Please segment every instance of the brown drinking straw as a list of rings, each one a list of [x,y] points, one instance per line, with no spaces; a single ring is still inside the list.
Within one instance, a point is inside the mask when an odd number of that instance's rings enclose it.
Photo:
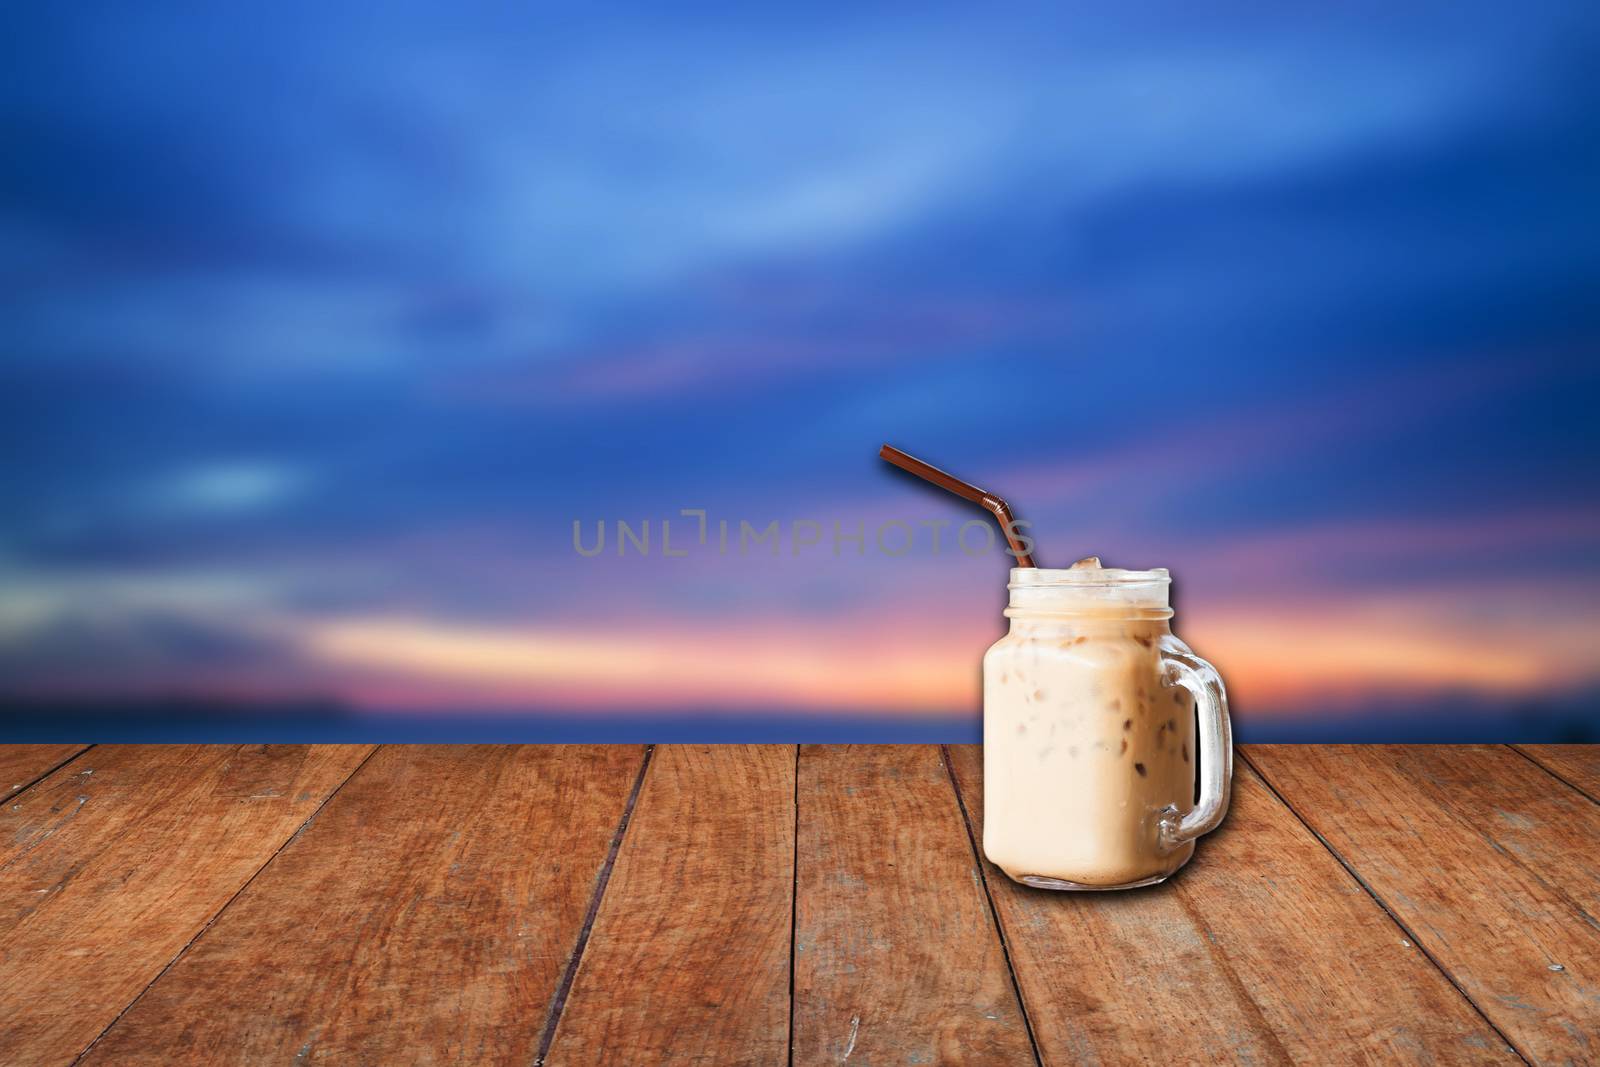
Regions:
[[[930,483],[980,506],[995,516],[1010,546],[1018,567],[1031,568],[1036,566],[1030,554],[1025,551],[1014,527],[1016,521],[1008,504],[1003,500],[907,454],[886,443],[880,449],[879,457]]]

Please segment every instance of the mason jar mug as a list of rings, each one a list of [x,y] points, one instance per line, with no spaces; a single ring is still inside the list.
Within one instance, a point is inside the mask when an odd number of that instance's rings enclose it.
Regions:
[[[1127,888],[1161,882],[1190,859],[1196,838],[1220,825],[1228,807],[1233,753],[1226,698],[1220,675],[1170,631],[1169,576],[1165,569],[1132,571],[1094,567],[1063,570],[1019,568],[1010,571],[1009,631],[984,657],[984,852],[1015,881],[1047,889],[1092,890]]]

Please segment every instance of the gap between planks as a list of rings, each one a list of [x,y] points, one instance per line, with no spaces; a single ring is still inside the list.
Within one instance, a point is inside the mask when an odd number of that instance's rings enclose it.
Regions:
[[[614,867],[654,755],[656,744],[646,744],[642,760],[598,877],[572,952],[552,1000],[533,1066],[542,1067],[551,1050],[557,1029],[599,911]]]
[[[1600,804],[1600,798],[1583,787],[1566,777],[1532,752],[1528,751],[1528,746],[1521,744],[1510,744],[1506,746],[1529,761],[1540,769],[1593,802]]]
[[[7,803],[21,797],[30,790],[65,766],[82,757],[97,746],[91,744],[80,746],[77,750],[8,792],[4,798]]]
[[[1402,933],[1449,983],[1483,1021],[1525,1065],[1533,1062],[1488,1015],[1457,979],[1388,904],[1376,890],[1334,846],[1306,820],[1288,799],[1277,788],[1261,767],[1249,757],[1243,746],[1235,746],[1236,755],[1256,773],[1268,790],[1323,847],[1341,866]]]
[[[793,838],[793,849],[791,867],[791,918],[789,972],[789,1009],[787,1063],[789,1067],[794,1065],[796,1001],[796,984],[798,913],[798,883],[800,820],[800,765],[802,745],[797,743],[794,747]],[[854,1041],[852,1036],[851,1046],[853,1049]]]
[[[255,882],[268,867],[291,845],[301,837],[325,808],[377,753],[383,746],[375,744],[368,753],[307,817],[272,853],[266,860],[245,882],[200,928],[134,997],[117,1014],[113,1019],[72,1061],[72,1067],[82,1062],[99,1043],[146,994],[189,950]]]
[[[1037,1067],[1044,1067],[1029,1011],[1011,957],[1010,949],[989,886],[985,860],[958,782],[947,744],[939,744],[938,756],[946,771],[960,814],[983,891],[991,923],[999,943]]]

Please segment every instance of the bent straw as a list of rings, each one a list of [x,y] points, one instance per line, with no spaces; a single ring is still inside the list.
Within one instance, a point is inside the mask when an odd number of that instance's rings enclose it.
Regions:
[[[1010,546],[1018,567],[1031,568],[1036,566],[1030,554],[1025,551],[1015,529],[1016,521],[1008,504],[1003,500],[907,454],[886,443],[880,449],[879,457],[930,483],[980,506],[995,516]]]

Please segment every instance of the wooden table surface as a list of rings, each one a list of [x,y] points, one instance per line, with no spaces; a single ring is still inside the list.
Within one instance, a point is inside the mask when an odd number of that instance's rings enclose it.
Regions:
[[[1245,746],[1228,821],[1169,884],[1120,894],[1055,894],[1016,886],[976,855],[983,814],[979,749],[930,746],[56,746],[0,747],[0,1063],[31,1064],[922,1064],[1600,1062],[1600,747]]]

